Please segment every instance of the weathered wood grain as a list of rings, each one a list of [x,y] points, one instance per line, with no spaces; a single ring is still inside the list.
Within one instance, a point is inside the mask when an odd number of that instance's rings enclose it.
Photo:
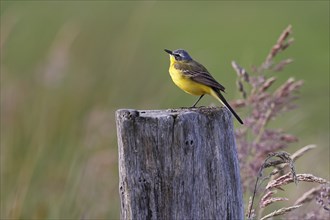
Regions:
[[[195,108],[193,109],[157,110],[138,111],[126,109],[118,110],[116,114],[119,155],[119,163],[121,210],[121,219],[222,219],[243,219],[243,206],[239,172],[239,166],[235,144],[233,127],[230,112],[224,108]]]

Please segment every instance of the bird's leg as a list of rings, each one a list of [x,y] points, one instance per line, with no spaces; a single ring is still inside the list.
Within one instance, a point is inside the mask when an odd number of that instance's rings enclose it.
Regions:
[[[202,98],[205,94],[204,94],[200,96],[197,101],[193,104],[192,108],[194,108],[196,105]]]

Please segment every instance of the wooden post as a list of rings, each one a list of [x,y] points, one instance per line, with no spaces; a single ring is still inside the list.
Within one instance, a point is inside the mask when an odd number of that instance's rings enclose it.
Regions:
[[[168,219],[172,220],[193,219],[220,219],[235,220],[244,219],[239,166],[230,111],[224,108],[204,108],[168,110],[154,110],[142,111],[123,109],[116,112],[117,129],[119,153],[119,163],[121,210],[121,219]]]

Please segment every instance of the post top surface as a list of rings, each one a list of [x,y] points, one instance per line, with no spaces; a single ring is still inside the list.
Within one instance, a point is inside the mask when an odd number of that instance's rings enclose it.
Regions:
[[[192,108],[188,107],[188,108],[166,109],[148,110],[127,109],[118,109],[116,112],[120,114],[125,112],[129,112],[131,113],[135,112],[137,114],[141,116],[151,116],[156,115],[158,116],[177,115],[185,113],[189,113],[194,112],[199,113],[210,114],[221,111],[226,108],[220,107],[202,107]]]
[[[172,116],[176,116],[181,114],[192,113],[200,113],[208,115],[209,114],[219,113],[219,111],[226,111],[225,108],[221,107],[199,107],[197,108],[182,108],[174,109],[154,110],[146,110],[126,109],[118,109],[115,113],[120,115],[129,113],[129,114],[141,117],[157,117]]]

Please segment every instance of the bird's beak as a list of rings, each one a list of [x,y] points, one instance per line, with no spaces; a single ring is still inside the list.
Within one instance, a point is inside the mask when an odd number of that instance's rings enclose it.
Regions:
[[[164,50],[164,51],[171,55],[173,55],[173,52],[171,50],[165,49]]]

